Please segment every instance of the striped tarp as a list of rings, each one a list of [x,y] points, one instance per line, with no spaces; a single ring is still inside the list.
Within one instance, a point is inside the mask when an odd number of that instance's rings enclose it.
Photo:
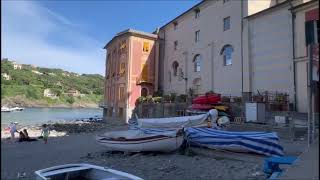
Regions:
[[[220,130],[215,129],[211,128],[185,128],[186,137],[187,141],[193,145],[196,145],[213,149],[221,149],[239,151],[252,152],[269,156],[283,156],[283,149],[281,145],[279,145],[279,139],[276,133],[272,132],[271,133],[261,132],[236,132]]]

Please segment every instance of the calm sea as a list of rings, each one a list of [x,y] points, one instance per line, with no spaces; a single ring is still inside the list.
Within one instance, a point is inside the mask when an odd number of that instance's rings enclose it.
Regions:
[[[88,118],[96,116],[101,117],[102,117],[102,112],[103,112],[101,108],[26,108],[22,111],[8,112],[1,112],[1,127],[5,127],[11,122],[17,122],[21,125],[32,125],[45,123],[50,122],[63,121],[74,120],[84,118]]]

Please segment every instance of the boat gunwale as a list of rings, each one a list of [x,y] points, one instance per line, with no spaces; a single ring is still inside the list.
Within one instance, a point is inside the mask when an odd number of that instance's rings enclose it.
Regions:
[[[132,174],[131,174],[113,169],[112,169],[108,167],[103,167],[89,164],[85,163],[80,163],[76,164],[67,164],[55,166],[39,170],[35,171],[34,173],[39,177],[43,179],[49,179],[43,175],[44,173],[57,170],[58,167],[58,169],[69,168],[73,166],[76,167],[87,167],[88,169],[92,169],[104,171],[115,174],[119,176],[121,176],[132,179],[133,180],[143,180],[143,179],[139,177]]]
[[[97,139],[97,142],[101,143],[116,144],[127,145],[138,144],[149,143],[151,142],[164,140],[171,139],[175,139],[179,138],[179,136],[173,137],[166,136],[166,137],[154,139],[145,140],[141,141],[122,141],[106,140],[101,140]]]
[[[124,137],[114,138],[110,137],[98,136],[98,138],[102,138],[98,140],[102,140],[115,141],[124,142],[133,141],[137,141],[150,140],[160,138],[170,137],[171,136],[161,135],[152,135],[154,136],[149,136],[137,138],[131,138],[129,139]]]

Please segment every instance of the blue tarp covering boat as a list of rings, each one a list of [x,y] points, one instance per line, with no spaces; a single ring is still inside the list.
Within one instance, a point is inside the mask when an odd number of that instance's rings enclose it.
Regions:
[[[261,154],[268,156],[283,156],[283,149],[281,145],[279,145],[279,139],[276,133],[272,132],[271,133],[263,132],[234,132],[214,129],[212,128],[194,128],[190,127],[185,129],[186,136],[185,136],[187,140],[191,145],[195,145],[209,148],[214,149],[220,149],[236,151],[247,152],[251,152]]]

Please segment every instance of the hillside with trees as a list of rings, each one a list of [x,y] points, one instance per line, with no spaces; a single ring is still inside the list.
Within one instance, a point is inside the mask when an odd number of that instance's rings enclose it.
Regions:
[[[26,106],[57,107],[89,107],[97,106],[100,101],[102,100],[104,83],[104,77],[98,74],[79,74],[58,69],[37,67],[32,65],[21,64],[5,59],[1,59],[1,104],[11,106],[15,105]]]

